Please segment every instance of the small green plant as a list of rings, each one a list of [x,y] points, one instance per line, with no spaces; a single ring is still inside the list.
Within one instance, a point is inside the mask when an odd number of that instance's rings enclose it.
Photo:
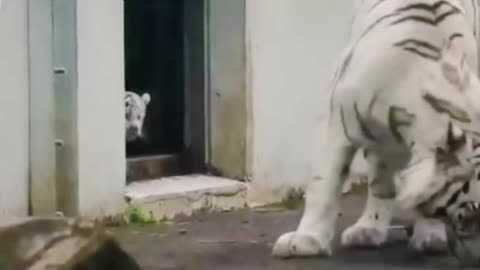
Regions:
[[[152,212],[143,210],[139,207],[138,206],[130,205],[127,209],[127,214],[128,220],[130,224],[141,225],[151,225],[156,223],[156,221]]]

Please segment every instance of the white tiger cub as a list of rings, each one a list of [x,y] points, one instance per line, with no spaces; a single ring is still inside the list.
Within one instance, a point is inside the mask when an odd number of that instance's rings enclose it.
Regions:
[[[477,208],[480,195],[480,142],[475,138],[467,137],[462,130],[449,125],[447,137],[447,145],[452,152],[456,152],[458,156],[464,156],[463,160],[457,160],[461,166],[473,166],[476,172],[469,177],[467,173],[464,178],[455,179],[451,176],[452,180],[444,186],[442,191],[429,198],[428,203],[419,207],[427,207],[426,212],[431,213],[438,217],[450,216],[458,222],[457,226],[464,226],[463,222],[470,214],[470,207]],[[385,235],[379,234],[378,231],[387,231],[389,223],[376,224],[375,216],[379,211],[378,205],[368,204],[362,215],[355,225],[346,230],[342,236],[342,244],[349,246],[377,246],[385,242]],[[424,252],[447,252],[448,248],[446,228],[443,221],[434,217],[426,218],[419,216],[415,221],[413,233],[410,239],[410,245],[415,251]],[[357,166],[356,177],[360,177],[361,181],[370,184],[374,184],[375,173],[369,165],[369,151],[364,148],[358,158],[361,167]],[[401,190],[402,178],[416,167],[412,166],[394,176],[395,190]],[[372,235],[362,235],[361,239],[356,232],[360,228],[375,228]],[[448,158],[441,149],[436,149],[437,159]]]
[[[323,149],[322,162],[313,166],[313,178],[305,190],[306,201],[304,213],[296,231],[286,233],[279,238],[273,248],[272,255],[280,257],[326,255],[332,254],[331,243],[334,237],[340,190],[355,152],[359,148],[367,149],[372,175],[366,207],[361,218],[341,236],[344,245],[379,245],[385,241],[395,202],[405,209],[415,210],[422,214],[418,222],[424,226],[432,221],[425,216],[440,217],[436,207],[441,200],[449,197],[449,188],[469,181],[473,174],[473,165],[468,162],[465,147],[457,148],[448,143],[453,125],[470,134],[478,136],[480,131],[480,82],[477,76],[477,48],[472,21],[464,1],[416,0],[363,0],[357,8],[364,13],[356,16],[350,44],[345,51],[334,76],[330,99],[330,108]],[[457,213],[467,208],[459,205],[456,209],[443,213],[451,220],[458,222]],[[476,203],[480,198],[474,197],[464,202],[469,205]],[[395,173],[399,173],[401,181],[394,183]]]
[[[145,93],[141,96],[134,92],[130,91],[125,91],[125,111],[126,115],[125,126],[126,141],[131,142],[143,138],[143,126],[148,104],[150,103],[151,98],[149,93]]]

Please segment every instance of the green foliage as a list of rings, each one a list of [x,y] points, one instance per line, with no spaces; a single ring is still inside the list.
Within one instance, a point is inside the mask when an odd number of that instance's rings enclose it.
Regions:
[[[153,213],[150,211],[146,211],[137,206],[131,205],[127,208],[127,217],[130,224],[141,225],[151,225],[156,224],[156,220],[154,217]]]

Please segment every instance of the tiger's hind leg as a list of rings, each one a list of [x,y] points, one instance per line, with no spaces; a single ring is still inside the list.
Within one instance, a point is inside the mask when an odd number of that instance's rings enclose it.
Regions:
[[[369,166],[366,160],[365,156],[366,150],[362,148],[358,150],[354,157],[351,165],[349,174],[343,185],[342,190],[343,194],[350,192],[354,186],[362,186],[368,184],[369,170]]]
[[[305,190],[305,209],[300,223],[296,231],[286,233],[279,237],[273,248],[272,253],[273,256],[282,258],[300,256],[331,255],[332,251],[331,247],[331,243],[335,235],[336,221],[338,214],[339,200],[342,184],[348,173],[348,169],[352,160],[355,151],[355,147],[344,132],[343,120],[338,119],[329,119],[328,127],[322,131],[327,133],[322,143],[322,151],[318,151],[313,159],[315,161],[322,161],[312,167],[313,179],[308,185]]]
[[[366,205],[362,214],[355,224],[346,229],[343,233],[341,239],[342,246],[353,247],[377,247],[383,244],[387,239],[387,234],[393,215],[394,199],[395,193],[392,179],[394,170],[382,162],[375,152],[368,153],[367,161],[371,170],[370,181],[368,188],[368,193]]]

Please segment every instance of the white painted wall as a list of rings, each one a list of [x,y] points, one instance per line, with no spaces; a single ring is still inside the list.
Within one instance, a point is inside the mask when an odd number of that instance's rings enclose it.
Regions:
[[[28,75],[27,0],[15,0],[13,1],[4,1],[0,9],[0,81],[2,86],[0,91],[2,106],[0,117],[0,125],[1,129],[0,142],[0,219],[4,220],[11,217],[18,217],[27,215],[28,205],[29,130]]]
[[[29,88],[30,110],[29,114],[30,130],[30,194],[31,214],[36,215],[46,215],[54,213],[57,211],[56,156],[56,148],[54,142],[56,138],[55,117],[56,106],[55,105],[55,94],[54,79],[52,71],[53,67],[53,52],[52,1],[28,0],[28,35],[29,49],[28,53],[29,61]]]
[[[255,190],[300,186],[309,180],[311,151],[313,147],[311,135],[313,130],[325,114],[328,96],[327,88],[329,77],[336,59],[348,38],[353,10],[353,3],[349,1],[305,0],[247,0],[247,83],[251,105],[249,121],[249,169]]]
[[[78,165],[79,172],[78,189],[78,207],[79,214],[94,217],[120,213],[124,205],[123,196],[125,184],[125,173],[124,102],[123,8],[123,1],[113,0],[77,0],[77,37],[78,87]]]

